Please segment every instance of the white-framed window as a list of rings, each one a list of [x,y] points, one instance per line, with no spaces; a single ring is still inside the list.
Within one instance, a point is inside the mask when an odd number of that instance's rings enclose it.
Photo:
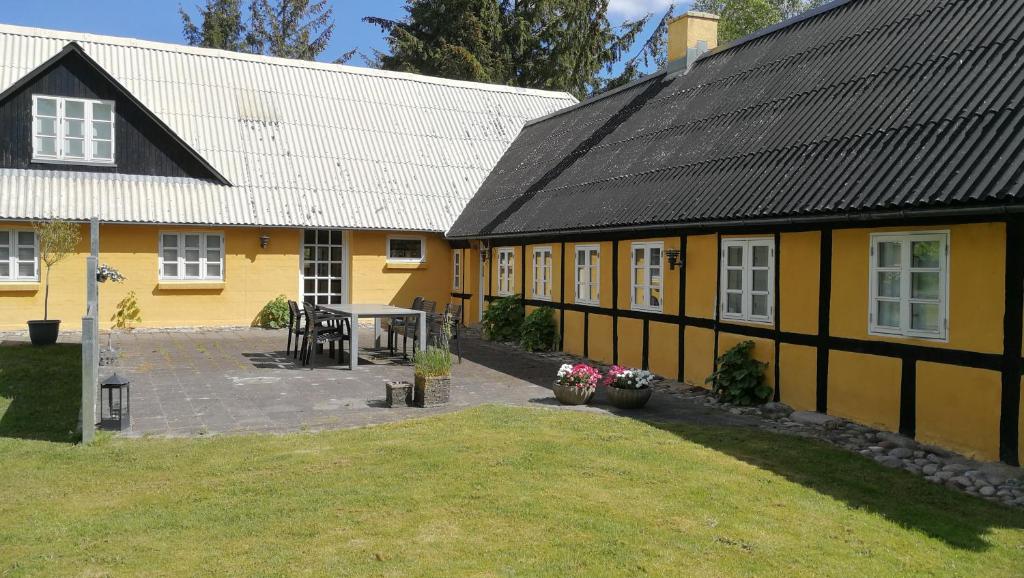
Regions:
[[[114,164],[114,123],[115,103],[111,101],[39,95],[33,95],[33,161],[97,164]]]
[[[38,248],[36,234],[32,229],[0,229],[0,282],[39,281]]]
[[[389,236],[387,239],[387,260],[394,262],[421,263],[425,262],[426,258],[426,248],[425,239],[421,237],[397,236]]]
[[[533,275],[532,284],[532,298],[542,300],[551,300],[551,295],[553,271],[553,259],[551,247],[534,247],[532,255],[532,271]]]
[[[663,259],[664,247],[662,242],[636,242],[631,244],[631,307],[636,310],[655,311],[662,312],[663,288]]]
[[[224,244],[223,235],[219,233],[169,232],[160,232],[159,280],[224,280]]]
[[[946,339],[948,328],[948,231],[914,233],[879,233],[871,235],[870,258],[870,289],[869,330],[870,334]]]
[[[513,248],[497,248],[496,254],[498,274],[497,279],[497,294],[500,296],[506,296],[513,295],[515,290],[514,277],[515,279],[515,254]]]
[[[774,314],[774,282],[775,250],[773,238],[752,238],[748,239],[722,239],[721,290],[721,318],[727,319],[767,323],[772,323]]]
[[[461,291],[462,287],[462,277],[463,273],[462,268],[462,249],[456,249],[452,251],[452,261],[453,269],[452,286],[454,291]]]
[[[600,245],[575,245],[575,303],[589,305],[599,305],[600,301]]]

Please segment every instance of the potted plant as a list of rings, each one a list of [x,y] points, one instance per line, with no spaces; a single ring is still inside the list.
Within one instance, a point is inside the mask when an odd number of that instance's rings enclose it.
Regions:
[[[635,409],[643,407],[649,400],[653,392],[651,385],[655,378],[654,374],[646,370],[622,367],[615,365],[609,371],[605,381],[609,403],[615,407],[623,409]]]
[[[588,403],[593,396],[600,379],[600,373],[594,368],[588,365],[580,363],[575,365],[563,364],[558,371],[553,387],[554,394],[560,403],[567,405],[582,405]]]
[[[29,320],[28,324],[30,339],[33,345],[47,345],[56,343],[59,331],[60,320],[50,320],[48,316],[48,302],[50,273],[54,266],[68,257],[75,251],[81,239],[81,235],[78,225],[62,220],[53,220],[45,222],[38,222],[34,224],[40,259],[46,266],[44,285],[44,316],[42,320]]]
[[[424,351],[417,351],[413,358],[415,373],[413,396],[414,405],[421,407],[430,407],[446,404],[450,398],[452,355],[448,346],[452,328],[453,319],[449,313],[445,313],[439,320],[440,328],[438,335],[438,342],[430,346]]]

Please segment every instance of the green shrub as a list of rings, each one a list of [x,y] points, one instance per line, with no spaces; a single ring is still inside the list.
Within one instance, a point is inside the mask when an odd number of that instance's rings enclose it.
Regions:
[[[524,317],[524,304],[519,294],[492,301],[483,316],[482,325],[486,338],[497,341],[518,341],[520,336],[520,330]]]
[[[559,337],[552,309],[548,307],[541,307],[530,313],[524,320],[520,327],[519,344],[528,351],[549,351],[557,347]]]
[[[434,346],[430,346],[425,350],[416,352],[413,359],[416,375],[424,377],[443,377],[451,374],[452,358],[450,351],[444,348]]]
[[[717,359],[718,369],[706,379],[706,383],[712,383],[712,390],[721,400],[738,405],[753,405],[766,402],[773,391],[764,384],[766,364],[752,358],[751,353],[755,342],[747,340],[738,344]]]
[[[279,329],[287,326],[289,318],[289,308],[287,299],[284,295],[280,295],[265,305],[256,318],[255,325],[259,327],[270,329]]]

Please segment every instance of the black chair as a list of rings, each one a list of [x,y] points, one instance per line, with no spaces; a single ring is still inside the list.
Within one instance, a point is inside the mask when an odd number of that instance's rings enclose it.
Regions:
[[[340,363],[344,349],[343,342],[348,340],[351,344],[351,326],[349,318],[318,311],[311,303],[305,302],[303,306],[306,325],[302,343],[302,365],[310,365],[310,370],[314,368],[313,360],[314,350],[321,349],[326,342],[329,346],[329,354],[333,357],[336,341],[338,345],[338,359]],[[355,355],[358,353],[350,349],[349,355]]]
[[[419,334],[419,322],[418,315],[405,317],[401,327],[403,339],[403,355],[407,355],[407,342],[410,332],[412,335],[414,351],[417,346],[418,340],[424,337]],[[424,299],[422,299],[421,306],[416,309],[425,313],[427,317],[428,333],[431,318],[436,310],[436,302]]]
[[[393,318],[387,320],[388,345],[389,352],[393,357],[397,343],[397,331],[405,326],[406,318]],[[410,309],[419,310],[422,306],[424,300],[423,297],[415,297],[411,306]]]
[[[294,336],[294,358],[298,359],[300,348],[300,339],[305,333],[304,312],[300,310],[298,304],[294,301],[288,300],[289,311],[288,330],[288,343],[286,353],[292,356],[292,341]]]

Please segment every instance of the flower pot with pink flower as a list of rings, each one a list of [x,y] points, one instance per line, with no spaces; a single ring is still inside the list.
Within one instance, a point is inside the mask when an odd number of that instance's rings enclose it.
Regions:
[[[560,367],[553,386],[554,393],[559,402],[568,405],[582,405],[588,403],[593,396],[601,377],[600,373],[594,368],[588,365],[580,363],[575,365],[565,364]]]
[[[621,367],[616,365],[611,368],[606,376],[605,381],[609,403],[615,407],[623,409],[637,409],[643,407],[649,400],[653,391],[651,386],[655,378],[654,374],[646,370]]]

